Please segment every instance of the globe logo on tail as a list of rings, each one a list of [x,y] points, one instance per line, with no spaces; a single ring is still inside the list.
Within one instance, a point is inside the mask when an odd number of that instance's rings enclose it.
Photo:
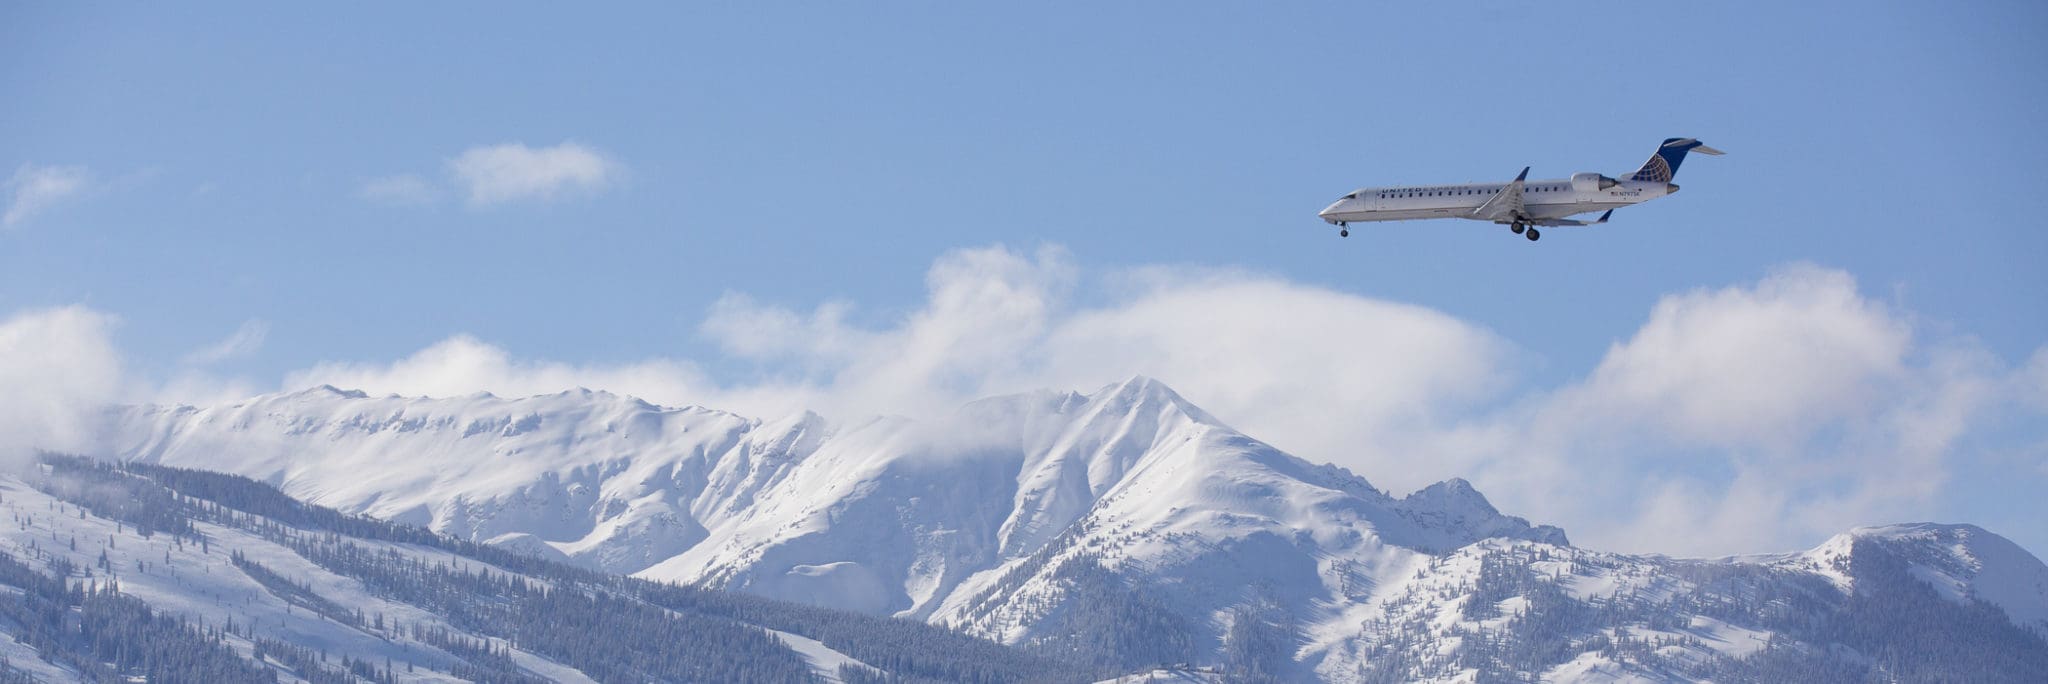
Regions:
[[[1661,156],[1653,156],[1639,171],[1632,176],[1630,180],[1654,182],[1669,182],[1672,177],[1672,171],[1667,161]]]

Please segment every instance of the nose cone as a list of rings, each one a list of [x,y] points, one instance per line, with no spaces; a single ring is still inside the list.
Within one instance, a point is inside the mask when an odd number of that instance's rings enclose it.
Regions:
[[[1344,208],[1350,200],[1343,199],[1334,202],[1317,214],[1328,223],[1337,224],[1341,220],[1335,216],[1345,210]]]

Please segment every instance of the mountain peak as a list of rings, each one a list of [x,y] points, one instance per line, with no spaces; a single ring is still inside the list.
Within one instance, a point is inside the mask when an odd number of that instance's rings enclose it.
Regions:
[[[1125,397],[1144,398],[1157,397],[1179,399],[1179,395],[1162,382],[1141,374],[1134,374],[1120,381],[1106,385],[1089,396],[1100,397]]]
[[[323,384],[293,393],[286,396],[305,397],[334,397],[354,399],[368,398],[368,394],[361,390],[345,390],[330,384]]]
[[[1568,547],[1569,541],[1562,529],[1548,525],[1530,525],[1526,519],[1501,514],[1484,495],[1463,478],[1452,478],[1431,485],[1408,495],[1397,503],[1403,515],[1426,525],[1448,529],[1469,530],[1479,538],[1502,536],[1521,538]]]
[[[1434,484],[1412,493],[1402,499],[1403,505],[1411,508],[1463,513],[1480,516],[1498,515],[1498,510],[1491,505],[1489,500],[1465,479],[1455,477]]]
[[[1214,426],[1224,427],[1223,423],[1212,415],[1190,402],[1165,383],[1142,374],[1134,374],[1119,382],[1109,384],[1084,397],[1090,402],[1119,411],[1127,411],[1148,405],[1170,406],[1196,422]]]

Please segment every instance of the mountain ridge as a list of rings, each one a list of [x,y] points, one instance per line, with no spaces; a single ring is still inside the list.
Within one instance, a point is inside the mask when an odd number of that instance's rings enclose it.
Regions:
[[[1261,652],[1275,673],[1351,680],[1399,666],[1408,677],[1473,670],[1536,673],[1573,663],[1455,655],[1471,630],[1551,628],[1534,617],[1509,621],[1477,606],[1490,581],[1588,606],[1615,605],[1622,591],[1706,601],[1727,587],[1695,578],[1726,575],[1776,593],[1819,580],[1840,596],[1856,596],[1850,565],[1834,570],[1824,550],[1716,561],[1607,554],[1572,548],[1563,530],[1503,514],[1468,482],[1453,478],[1395,498],[1348,469],[1303,461],[1228,427],[1156,380],[1135,376],[1086,394],[1048,390],[986,398],[932,420],[881,417],[839,426],[809,411],[767,421],[702,407],[671,408],[588,389],[509,400],[484,393],[441,399],[384,396],[324,387],[211,407],[128,407],[108,415],[109,454],[124,460],[223,470],[270,482],[303,499],[601,569],[873,614],[916,618],[1029,648],[1088,650],[1086,642],[1116,640],[1117,625],[1153,624],[1151,641],[1127,645],[1096,667],[1135,667],[1174,662],[1212,662],[1271,626],[1270,643],[1303,643],[1283,657]],[[1908,533],[1851,535],[1839,551],[1905,557],[1904,568],[1957,606],[1983,600],[2024,630],[2048,629],[2048,579],[2032,585],[2040,561],[1994,534],[1976,530],[1977,569],[1941,549],[1971,540],[1952,535],[1916,546]],[[1578,648],[1609,644],[1591,666],[1641,669],[1613,645],[1660,623],[1657,611],[1747,634],[1790,634],[1765,607],[1726,616],[1686,604],[1591,613],[1615,624],[1593,630],[1568,620]],[[1681,630],[1667,637],[1704,673],[1754,654],[1737,643],[1695,642]],[[1414,662],[1386,656],[1396,643],[1434,643],[1454,656],[1411,649]],[[1435,617],[1390,632],[1371,623],[1424,612]],[[1839,597],[1814,603],[1814,610],[1856,610]]]

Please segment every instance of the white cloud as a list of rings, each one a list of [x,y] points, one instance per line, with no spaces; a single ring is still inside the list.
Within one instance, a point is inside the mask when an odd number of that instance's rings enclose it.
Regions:
[[[1043,375],[1080,388],[1135,372],[1162,379],[1192,400],[1238,428],[1298,454],[1364,468],[1366,474],[1395,470],[1412,455],[1402,447],[1419,435],[1443,429],[1442,422],[1497,394],[1514,374],[1507,365],[1511,346],[1485,329],[1429,309],[1304,286],[1269,277],[1234,274],[1200,274],[1193,277],[1157,277],[1122,304],[1068,315],[1046,339]]]
[[[110,338],[113,318],[81,307],[20,312],[0,322],[0,389],[0,451],[0,467],[13,468],[26,464],[36,450],[83,451],[90,443],[92,420],[98,410],[122,394],[122,363]]]
[[[518,142],[470,148],[448,162],[449,170],[464,189],[471,205],[482,206],[524,199],[550,199],[571,192],[596,192],[612,184],[620,175],[621,167],[614,161],[594,150],[573,142],[566,142],[552,147],[533,148]]]
[[[2036,351],[2015,378],[2016,387],[2021,397],[2036,409],[2048,412],[2048,346],[2044,346]]]
[[[358,191],[358,196],[366,200],[381,204],[396,206],[413,206],[429,204],[435,199],[437,192],[431,183],[416,174],[406,173],[372,179],[364,183]]]
[[[1589,378],[1551,391],[1532,393],[1505,411],[1473,419],[1423,450],[1472,467],[1472,479],[1506,508],[1565,523],[1576,539],[1609,549],[1704,554],[1796,547],[1853,525],[1926,517],[1946,489],[1962,437],[1998,418],[2016,373],[1967,340],[1918,340],[1910,318],[1860,294],[1847,273],[1797,264],[1749,286],[1666,296],[1634,337],[1613,346]]]
[[[1864,410],[1875,399],[1871,391],[1900,375],[1911,336],[1908,324],[1878,304],[1860,296],[1849,274],[1798,264],[1773,274],[1753,288],[1735,287],[1667,296],[1658,302],[1645,326],[1630,340],[1612,347],[1589,381],[1564,399],[1580,411],[1627,415],[1681,439],[1722,446],[1793,445],[1821,423]]]
[[[756,400],[802,401],[833,416],[891,413],[930,415],[980,396],[1048,387],[1089,389],[1137,373],[1157,377],[1240,428],[1305,454],[1351,454],[1385,444],[1358,440],[1358,435],[1419,430],[1442,412],[1499,389],[1505,343],[1481,329],[1433,311],[1287,283],[1271,277],[1181,269],[1151,269],[1133,278],[1122,297],[1102,308],[1074,307],[1068,298],[1082,280],[1065,251],[1050,247],[1030,255],[996,248],[952,252],[937,260],[927,278],[927,304],[895,325],[870,331],[847,324],[852,305],[832,301],[807,314],[758,304],[741,295],[729,295],[716,304],[700,330],[733,357],[761,360],[791,376],[772,389],[745,390]],[[1350,430],[1329,430],[1331,412],[1341,411]]]
[[[269,382],[258,382],[245,377],[229,377],[197,367],[187,367],[173,371],[171,375],[159,383],[142,383],[130,382],[132,389],[119,400],[125,404],[150,403],[161,405],[209,406],[246,399],[274,389]]]
[[[1018,376],[1032,372],[1033,349],[1046,335],[1076,276],[1069,254],[1058,248],[1043,248],[1030,257],[1003,249],[959,250],[940,257],[927,275],[927,299],[924,308],[908,316],[898,327],[879,331],[842,331],[834,334],[841,339],[865,340],[822,385],[811,390],[828,402],[826,409],[845,412],[932,414],[977,396],[1019,389]]]
[[[255,352],[262,347],[269,331],[269,325],[264,321],[252,319],[244,322],[226,338],[191,352],[184,359],[185,363],[193,365],[208,365],[231,359],[242,357]]]
[[[766,381],[721,387],[688,361],[655,359],[628,366],[582,366],[516,359],[506,350],[462,335],[394,363],[325,364],[288,377],[288,389],[323,383],[381,393],[453,395],[482,390],[514,395],[552,392],[575,386],[609,389],[664,403],[696,403],[769,416],[810,408],[844,420],[879,414],[934,415],[980,396],[1048,387],[1091,389],[1138,372],[1160,378],[1243,429],[1311,455],[1357,453],[1371,444],[1358,435],[1421,430],[1451,411],[1499,389],[1507,344],[1486,331],[1433,311],[1242,274],[1152,271],[1115,303],[1101,308],[1076,308],[1068,299],[1082,279],[1065,250],[1050,247],[1028,254],[995,247],[942,255],[928,274],[926,304],[893,324],[868,330],[848,323],[854,305],[835,300],[806,313],[760,304],[743,295],[729,294],[712,307],[700,330],[730,358],[759,361]],[[1331,414],[1342,413],[1346,429],[1331,429]]]
[[[1966,340],[1918,339],[1911,317],[1862,295],[1848,274],[1810,265],[1790,265],[1753,284],[1667,295],[1636,333],[1613,346],[1589,376],[1549,389],[1516,383],[1513,345],[1481,327],[1429,309],[1316,288],[1256,274],[1158,266],[1086,281],[1063,250],[1048,247],[1029,254],[999,247],[950,252],[933,263],[924,306],[884,326],[856,326],[854,303],[833,300],[804,313],[730,293],[713,306],[699,330],[732,359],[756,362],[766,380],[731,387],[714,384],[691,362],[660,358],[635,364],[582,366],[527,360],[468,337],[455,337],[392,364],[326,364],[287,378],[291,389],[321,382],[380,393],[455,395],[483,389],[510,395],[548,393],[575,386],[609,389],[666,404],[696,403],[769,418],[808,407],[843,421],[881,413],[932,416],[979,396],[1041,388],[1091,389],[1138,372],[1159,378],[1227,423],[1308,459],[1342,464],[1399,493],[1451,476],[1469,476],[1505,510],[1565,526],[1578,541],[1600,548],[1702,555],[1797,547],[1854,525],[1927,517],[1944,492],[1962,440],[2024,396],[2048,397],[2048,349],[2015,370]],[[1071,299],[1085,285],[1107,301],[1082,306]]]
[[[91,182],[92,176],[86,168],[81,166],[38,166],[31,164],[22,164],[5,185],[13,195],[8,207],[0,220],[0,226],[12,227],[53,206],[84,191]]]
[[[286,375],[284,387],[301,388],[325,384],[371,392],[446,397],[486,391],[505,396],[526,396],[556,392],[577,387],[602,389],[668,403],[691,403],[690,397],[703,396],[710,383],[702,381],[694,366],[686,362],[656,360],[611,366],[515,360],[507,351],[466,336],[457,335],[392,363],[328,362]]]
[[[716,302],[701,327],[704,333],[719,343],[722,351],[737,358],[767,361],[798,359],[822,361],[835,364],[849,361],[874,343],[877,336],[854,328],[845,322],[853,304],[841,301],[827,302],[806,316],[781,308],[761,306],[744,293],[727,293]],[[810,370],[824,370],[813,365]]]
[[[668,405],[699,404],[771,419],[807,407],[844,422],[876,414],[934,415],[978,396],[1041,388],[1089,390],[1138,372],[1159,378],[1228,423],[1308,459],[1344,465],[1399,493],[1454,475],[1472,478],[1503,510],[1566,527],[1576,541],[1596,548],[1700,555],[1797,548],[1854,525],[1930,518],[1959,490],[1952,477],[1973,471],[2035,477],[2039,457],[1987,456],[1971,442],[2017,422],[2017,445],[2047,444],[2039,429],[2048,410],[2048,346],[2015,368],[1966,338],[1932,336],[1908,314],[1862,294],[1847,273],[1808,265],[1788,266],[1754,283],[1668,295],[1584,377],[1552,387],[1530,387],[1513,374],[1518,349],[1484,328],[1429,309],[1312,287],[1265,275],[1174,267],[1087,276],[1057,247],[1023,252],[998,247],[950,252],[932,264],[923,306],[892,320],[864,326],[852,302],[832,301],[802,312],[730,293],[710,309],[700,329],[730,361],[756,363],[758,381],[720,385],[688,359],[656,358],[627,363],[575,364],[527,358],[468,336],[454,336],[396,361],[329,362],[286,375],[284,389],[327,384],[379,393],[451,396],[487,391],[507,396],[543,394],[580,386],[629,394]],[[12,385],[82,387],[54,405],[71,408],[107,397],[118,383],[118,362],[104,341],[105,318],[81,309],[21,316],[1,327],[0,349],[0,380]],[[157,393],[216,396],[223,384],[193,375],[174,379]],[[39,435],[25,426],[65,425],[0,406],[0,432]],[[261,334],[238,332],[215,348],[247,350]],[[4,363],[52,355],[57,363]]]

